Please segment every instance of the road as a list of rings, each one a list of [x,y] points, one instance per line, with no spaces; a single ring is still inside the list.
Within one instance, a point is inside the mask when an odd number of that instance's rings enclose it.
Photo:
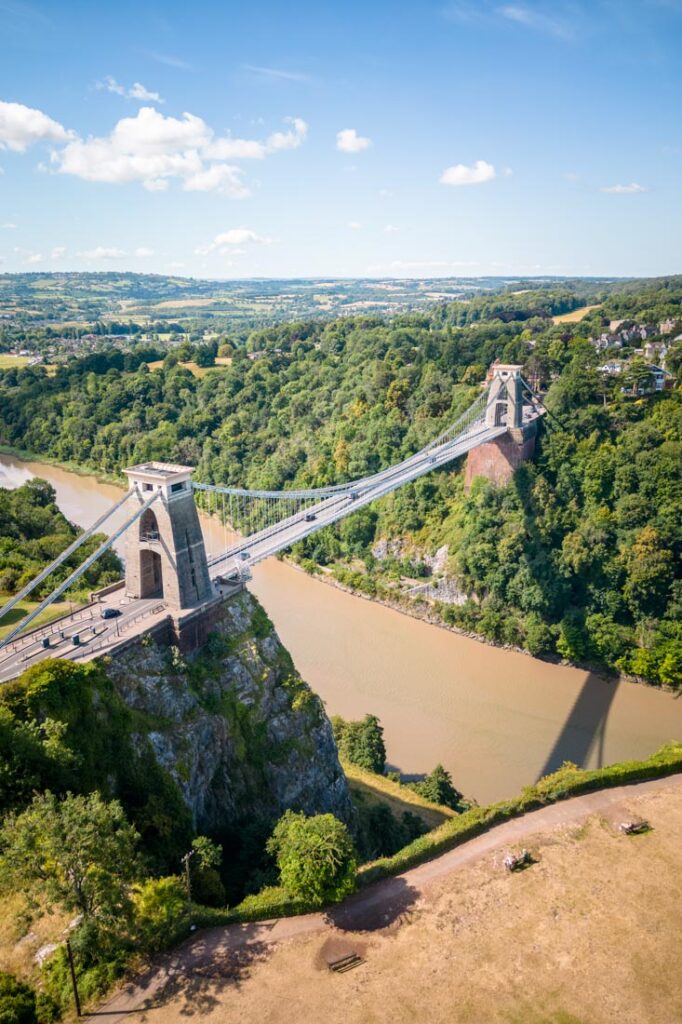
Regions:
[[[461,869],[492,854],[500,854],[496,861],[502,871],[502,858],[507,849],[528,842],[532,837],[558,827],[575,826],[598,814],[616,821],[632,815],[630,805],[633,798],[664,790],[682,791],[682,773],[664,778],[598,791],[545,807],[509,821],[415,868],[362,890],[328,912],[247,924],[237,924],[207,930],[188,940],[174,951],[159,957],[151,968],[124,987],[88,1019],[92,1024],[103,1016],[110,1024],[119,1024],[137,1010],[159,1008],[158,1021],[163,1021],[163,1008],[156,1002],[168,983],[177,975],[210,974],[211,968],[223,969],[227,958],[248,946],[273,946],[285,940],[322,933],[374,931],[400,922],[407,910],[430,895],[431,886]]]
[[[49,623],[17,639],[0,651],[0,683],[10,680],[32,665],[48,657],[66,658],[72,660],[86,660],[95,654],[103,653],[121,639],[134,634],[134,628],[138,622],[148,625],[158,617],[152,614],[154,609],[164,610],[163,601],[159,598],[133,600],[125,597],[125,592],[122,588],[102,598],[101,602]],[[102,619],[102,613],[105,608],[115,608],[120,614],[114,618]],[[81,643],[76,646],[71,638],[77,635]],[[49,641],[49,649],[42,646],[45,639]]]

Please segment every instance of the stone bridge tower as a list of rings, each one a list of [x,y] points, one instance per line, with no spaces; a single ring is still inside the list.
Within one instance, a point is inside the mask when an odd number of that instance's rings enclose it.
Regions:
[[[506,433],[473,449],[468,453],[465,471],[465,490],[469,489],[474,477],[483,476],[499,486],[510,482],[514,469],[533,456],[537,426],[536,420],[524,423],[523,383],[521,375],[522,365],[493,363],[489,373],[490,386],[489,401],[486,416],[486,425],[492,427],[506,425]]]
[[[203,536],[191,484],[192,467],[154,462],[150,462],[124,470],[128,478],[130,489],[135,491],[140,505],[156,491],[159,496],[126,533],[125,559],[126,565],[126,594],[135,598],[162,597],[170,610],[175,613],[196,607],[212,599],[215,595],[209,575]]]

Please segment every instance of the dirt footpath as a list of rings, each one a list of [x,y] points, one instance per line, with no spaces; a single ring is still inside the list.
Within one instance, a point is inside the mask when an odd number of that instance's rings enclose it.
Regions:
[[[408,1024],[614,1024],[680,1024],[682,1020],[682,775],[668,779],[591,794],[516,819],[427,864],[364,891],[330,914],[208,931],[175,952],[137,985],[124,990],[91,1020],[179,1024],[192,1018],[214,1024],[299,1024]],[[510,875],[501,867],[504,853],[523,844],[538,861],[521,874]],[[617,822],[632,816],[647,816],[654,830],[643,836],[625,837],[617,831]],[[328,962],[356,952],[365,962],[346,974],[331,973]]]

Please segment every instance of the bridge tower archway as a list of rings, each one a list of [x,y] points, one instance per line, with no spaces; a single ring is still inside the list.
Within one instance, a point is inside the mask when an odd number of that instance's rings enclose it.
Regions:
[[[140,598],[164,597],[162,560],[159,551],[142,548],[139,553],[139,560]]]
[[[126,592],[131,598],[162,597],[170,611],[177,612],[196,607],[212,599],[215,594],[209,575],[203,537],[191,481],[191,467],[155,462],[149,462],[125,470],[131,488],[140,504],[153,498],[153,503],[141,515],[138,527],[129,529],[126,534]]]

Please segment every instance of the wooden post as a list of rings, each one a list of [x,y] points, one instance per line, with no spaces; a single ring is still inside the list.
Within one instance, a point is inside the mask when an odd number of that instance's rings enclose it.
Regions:
[[[81,1006],[77,985],[77,983],[73,954],[69,940],[67,938],[66,942],[66,946],[74,997],[76,1009],[77,1017],[82,1017]]]

